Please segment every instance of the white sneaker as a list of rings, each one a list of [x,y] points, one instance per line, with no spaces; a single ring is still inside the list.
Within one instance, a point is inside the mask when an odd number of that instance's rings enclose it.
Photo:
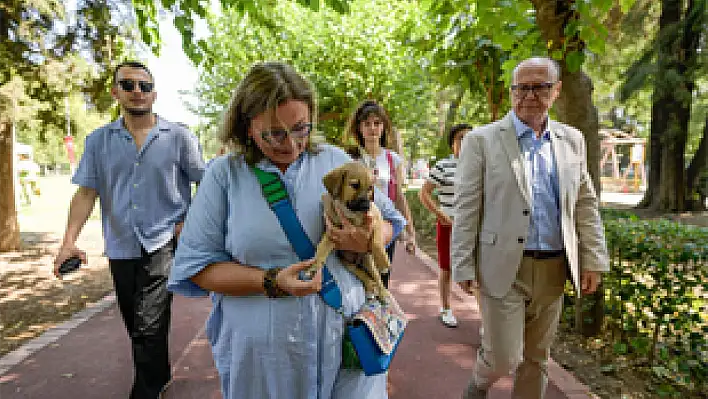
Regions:
[[[453,314],[451,309],[441,309],[440,316],[441,322],[446,326],[452,328],[457,327],[457,320],[455,316]]]

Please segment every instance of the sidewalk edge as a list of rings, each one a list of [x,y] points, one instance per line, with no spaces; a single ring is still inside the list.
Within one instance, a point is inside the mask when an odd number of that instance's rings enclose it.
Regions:
[[[558,364],[551,358],[549,358],[548,367],[548,379],[554,385],[569,399],[583,398],[594,399],[599,399],[599,397],[593,393],[589,387],[581,382],[571,373]],[[431,258],[427,253],[417,248],[414,256],[430,269],[433,274],[437,275],[439,271],[436,261]],[[458,299],[465,301],[470,299],[470,295],[466,294],[457,284],[452,284],[451,291]],[[477,303],[476,298],[472,297],[474,303],[473,307],[478,313],[479,309]]]
[[[29,341],[13,351],[5,355],[0,358],[0,376],[4,375],[14,367],[22,362],[40,350],[53,343],[97,314],[103,311],[115,303],[116,299],[115,294],[112,293],[105,296],[98,301],[87,305],[85,309],[75,314],[68,320],[59,325],[51,328],[39,336]]]

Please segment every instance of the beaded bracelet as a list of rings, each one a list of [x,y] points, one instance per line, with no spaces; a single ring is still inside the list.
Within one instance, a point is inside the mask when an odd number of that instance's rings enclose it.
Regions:
[[[289,296],[288,292],[282,289],[278,286],[276,278],[278,273],[284,269],[282,268],[272,268],[265,271],[264,276],[263,283],[263,287],[266,295],[270,298],[278,298],[282,297]]]

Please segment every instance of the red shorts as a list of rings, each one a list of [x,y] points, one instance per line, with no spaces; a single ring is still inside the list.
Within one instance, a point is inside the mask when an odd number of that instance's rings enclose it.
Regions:
[[[451,238],[452,226],[450,225],[444,225],[437,221],[436,228],[436,241],[437,245],[438,259],[439,267],[443,270],[450,270],[450,242]]]

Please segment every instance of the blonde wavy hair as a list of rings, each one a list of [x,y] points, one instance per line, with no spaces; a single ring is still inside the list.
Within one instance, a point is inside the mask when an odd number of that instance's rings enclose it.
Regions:
[[[314,135],[316,123],[317,105],[315,92],[311,83],[291,66],[281,62],[265,62],[253,65],[243,79],[234,90],[224,117],[219,137],[223,144],[235,155],[242,155],[249,165],[253,165],[262,160],[265,156],[248,134],[251,122],[256,116],[270,110],[274,110],[280,105],[290,100],[303,101],[308,107],[313,128],[308,140],[306,151],[316,152],[320,141]]]

